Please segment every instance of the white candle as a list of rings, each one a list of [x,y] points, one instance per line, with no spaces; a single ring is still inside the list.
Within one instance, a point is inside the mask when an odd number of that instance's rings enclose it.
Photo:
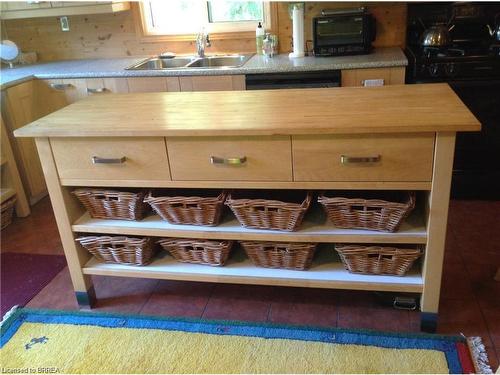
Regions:
[[[290,53],[290,57],[304,57],[304,11],[302,6],[295,5],[293,9],[292,17],[293,27],[293,53]]]

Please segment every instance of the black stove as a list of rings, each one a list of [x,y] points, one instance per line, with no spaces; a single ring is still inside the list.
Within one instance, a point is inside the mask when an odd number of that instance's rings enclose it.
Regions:
[[[457,44],[445,48],[410,46],[406,49],[406,54],[409,60],[409,67],[407,73],[407,77],[410,82],[441,82],[449,80],[462,79],[476,79],[482,77],[500,78],[500,45],[492,45],[485,48],[472,48]]]
[[[457,133],[452,188],[452,197],[460,199],[500,199],[500,43],[489,31],[500,19],[500,2],[466,2],[433,2],[431,3],[409,3],[408,8],[407,47],[405,51],[408,59],[408,65],[406,73],[406,83],[447,82],[483,125],[480,133]],[[453,26],[450,32],[452,43],[444,47],[424,47],[419,43],[426,27],[444,24]]]

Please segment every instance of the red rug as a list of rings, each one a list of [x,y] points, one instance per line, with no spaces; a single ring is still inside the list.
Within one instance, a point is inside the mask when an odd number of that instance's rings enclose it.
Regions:
[[[15,305],[23,306],[27,303],[47,285],[66,265],[66,261],[64,256],[56,255],[44,255],[20,253],[11,253],[1,253],[1,295],[0,299],[1,311],[1,317]]]

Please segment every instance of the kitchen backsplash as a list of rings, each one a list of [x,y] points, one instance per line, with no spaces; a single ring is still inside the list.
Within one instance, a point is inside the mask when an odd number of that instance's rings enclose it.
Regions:
[[[132,4],[132,10],[113,14],[104,15],[70,16],[70,32],[62,32],[56,17],[10,20],[2,21],[2,39],[11,39],[19,45],[22,51],[37,51],[39,61],[49,61],[67,59],[102,58],[150,55],[172,50],[177,53],[191,53],[195,50],[194,41],[166,41],[160,37],[144,37],[139,33],[137,4]],[[406,16],[407,7],[405,3],[386,3],[365,3],[377,20],[377,36],[374,46],[405,46]],[[253,31],[246,37],[235,39],[220,39],[212,38],[212,47],[207,49],[207,53],[234,52],[253,52],[255,48],[255,39]],[[280,2],[276,4],[277,16],[273,32],[278,33],[280,44],[280,52],[289,52],[291,48],[291,34],[292,26],[288,14],[288,3]],[[320,14],[321,9],[329,8],[354,7],[365,5],[361,2],[306,2],[305,25],[305,40],[311,40],[311,18]]]

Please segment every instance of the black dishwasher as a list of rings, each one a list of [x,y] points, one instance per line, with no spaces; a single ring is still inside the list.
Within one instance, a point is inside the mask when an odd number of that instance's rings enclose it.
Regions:
[[[317,88],[340,87],[341,77],[340,70],[330,70],[326,71],[315,71],[301,72],[279,73],[247,74],[246,77],[246,90],[252,90],[281,89],[304,88]]]

